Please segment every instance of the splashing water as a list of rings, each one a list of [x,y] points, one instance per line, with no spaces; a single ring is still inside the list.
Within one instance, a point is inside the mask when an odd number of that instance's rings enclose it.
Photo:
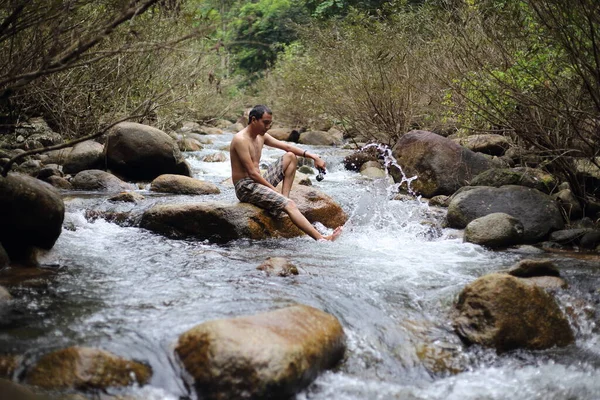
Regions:
[[[388,193],[393,191],[397,192],[404,182],[406,184],[406,189],[408,193],[415,197],[419,197],[414,191],[411,186],[411,184],[414,180],[419,179],[417,175],[408,178],[405,174],[402,168],[397,161],[393,155],[390,147],[384,144],[376,143],[371,143],[364,146],[358,151],[365,150],[370,148],[374,148],[378,150],[382,156],[384,161],[384,166],[387,176],[391,175],[390,174],[390,168],[393,167],[397,168],[400,172],[402,177],[401,181],[392,185],[388,189]]]

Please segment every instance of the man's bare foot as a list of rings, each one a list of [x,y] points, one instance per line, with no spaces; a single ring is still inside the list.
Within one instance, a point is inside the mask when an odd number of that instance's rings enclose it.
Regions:
[[[340,226],[336,228],[335,229],[331,235],[323,237],[323,240],[331,241],[335,241],[341,234],[343,229],[342,226]]]

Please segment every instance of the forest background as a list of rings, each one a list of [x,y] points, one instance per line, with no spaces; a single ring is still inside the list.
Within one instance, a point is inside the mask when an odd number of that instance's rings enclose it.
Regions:
[[[99,132],[123,118],[148,123],[165,130],[176,129],[184,120],[208,123],[219,118],[237,119],[247,107],[257,103],[269,104],[281,125],[311,129],[326,129],[335,125],[357,142],[375,141],[392,145],[410,129],[430,130],[447,136],[495,133],[510,137],[522,152],[522,163],[546,169],[567,181],[582,203],[600,194],[600,177],[585,171],[600,170],[600,5],[596,0],[365,0],[246,0],[0,0],[0,136],[11,137],[19,124],[33,117],[42,117],[67,140]]]

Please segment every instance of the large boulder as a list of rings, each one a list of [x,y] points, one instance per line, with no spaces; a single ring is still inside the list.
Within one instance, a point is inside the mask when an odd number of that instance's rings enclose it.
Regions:
[[[106,192],[118,192],[130,190],[134,187],[113,175],[105,171],[99,170],[87,170],[79,172],[72,180],[71,183],[74,189],[81,190],[108,191]]]
[[[107,136],[105,147],[105,153],[107,168],[119,175],[129,180],[151,180],[162,174],[175,174],[191,176],[190,168],[183,158],[177,144],[170,136],[158,129],[148,126],[131,122],[122,122],[115,126]]]
[[[415,130],[407,133],[401,137],[392,150],[392,154],[405,173],[407,177],[417,175],[417,179],[412,182],[412,188],[417,192],[428,198],[438,195],[448,195],[452,194],[461,187],[466,185],[473,177],[493,167],[492,163],[484,155],[471,151],[448,139],[431,132]],[[399,170],[395,167],[391,169],[395,182],[401,182],[403,177]]]
[[[342,133],[318,131],[308,131],[300,134],[299,138],[298,143],[307,145],[311,145],[332,146],[341,145],[343,141],[343,135]]]
[[[142,385],[148,382],[152,374],[151,368],[138,362],[126,360],[104,350],[84,347],[71,347],[50,353],[44,356],[31,368],[26,373],[25,382],[31,385],[51,390],[62,389],[77,389],[81,390],[92,389],[105,389],[109,387],[125,387],[135,383]]]
[[[539,169],[527,168],[517,167],[519,168],[502,168],[492,169],[485,171],[473,178],[469,184],[471,186],[488,186],[499,187],[507,185],[516,185],[534,188],[548,194],[556,188],[558,184],[555,177]]]
[[[37,179],[25,175],[12,173],[0,178],[0,242],[11,260],[19,260],[30,255],[30,248],[35,247],[45,249],[51,249],[60,235],[65,212],[63,200],[57,191],[50,185]]]
[[[562,228],[564,224],[560,211],[555,201],[549,196],[537,190],[521,186],[507,185],[499,188],[487,187],[465,187],[453,197],[448,207],[447,220],[450,227],[461,229],[466,227],[472,220],[494,213],[505,213],[517,219],[522,223],[524,228],[523,237],[523,242],[536,242],[542,240],[551,232]]]
[[[464,236],[465,241],[492,248],[504,248],[521,242],[523,235],[524,228],[519,220],[505,213],[492,213],[472,221],[466,226]]]
[[[502,156],[511,145],[510,141],[506,136],[495,134],[480,134],[476,135],[471,135],[466,137],[453,139],[452,140],[470,150],[494,156]]]
[[[184,194],[193,195],[216,194],[221,193],[217,186],[212,183],[180,175],[165,174],[158,177],[152,181],[150,190],[165,193]]]
[[[456,307],[458,313],[454,319],[454,327],[459,336],[467,342],[495,348],[499,352],[522,348],[538,350],[556,346],[565,346],[574,342],[574,336],[569,324],[553,297],[537,286],[527,284],[519,278],[504,274],[491,274],[478,279],[466,287],[460,295]]]
[[[269,129],[268,134],[275,138],[275,139],[283,141],[288,141],[288,137],[289,139],[291,132],[292,134],[292,129],[290,128],[285,128],[281,127],[283,128],[275,128]]]
[[[333,367],[343,356],[345,349],[345,336],[341,325],[335,317],[320,310],[304,305],[298,305],[251,316],[205,322],[184,333],[178,340],[176,351],[186,371],[193,377],[196,387],[205,399],[255,399],[259,398],[280,399],[289,398],[306,386],[323,370]]]
[[[195,237],[203,240],[207,239],[216,242],[224,242],[241,238],[262,239],[274,237],[295,237],[303,234],[284,213],[282,218],[275,218],[266,211],[247,203],[204,202],[193,204],[165,204],[152,207],[143,214],[140,226],[155,232],[172,237]],[[333,228],[343,225],[347,220],[347,216],[338,204],[321,192],[311,187],[301,186],[294,186],[291,197],[295,202],[300,210],[310,222],[319,222],[328,227]]]
[[[88,140],[75,145],[69,154],[63,166],[63,171],[68,174],[76,174],[81,171],[93,169],[104,169],[104,155],[103,157],[104,146],[96,141]]]

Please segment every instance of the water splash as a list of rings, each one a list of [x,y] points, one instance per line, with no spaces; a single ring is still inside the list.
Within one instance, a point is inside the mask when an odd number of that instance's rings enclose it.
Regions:
[[[391,167],[396,167],[400,172],[402,176],[401,181],[392,185],[388,189],[388,193],[398,192],[403,183],[406,183],[406,189],[409,194],[420,199],[420,198],[411,187],[411,183],[419,177],[417,175],[408,178],[393,155],[390,147],[384,144],[376,143],[371,143],[362,147],[359,151],[371,148],[376,148],[383,157],[386,175],[389,176]]]

